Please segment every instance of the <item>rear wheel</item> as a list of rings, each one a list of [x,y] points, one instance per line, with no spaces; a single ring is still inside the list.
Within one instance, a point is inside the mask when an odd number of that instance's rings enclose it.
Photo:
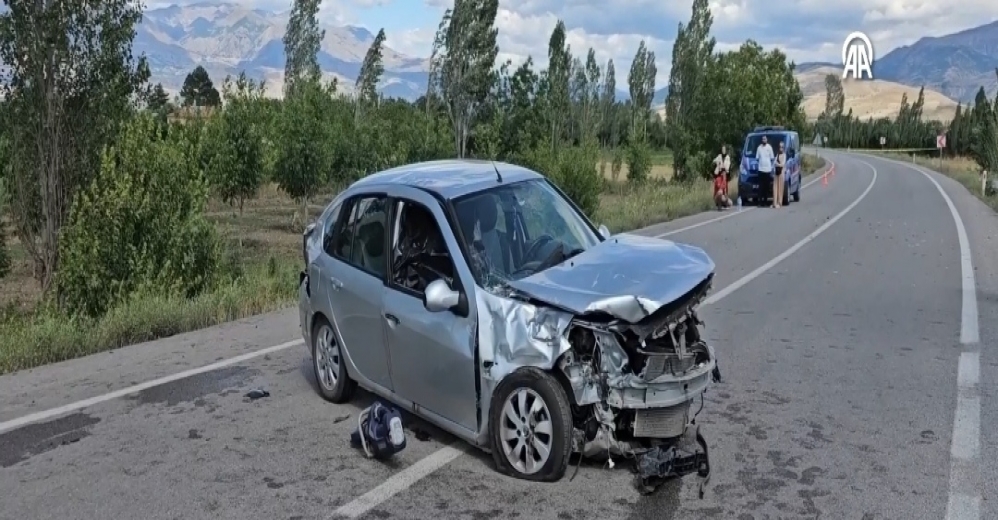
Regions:
[[[489,421],[491,451],[497,468],[502,473],[530,481],[556,481],[562,478],[566,470],[570,458],[572,424],[570,403],[564,389],[553,376],[537,368],[522,368],[506,377],[493,394]]]
[[[320,395],[328,401],[339,404],[349,401],[357,384],[348,376],[344,357],[336,335],[328,321],[323,316],[317,316],[313,326],[312,345],[313,368]]]

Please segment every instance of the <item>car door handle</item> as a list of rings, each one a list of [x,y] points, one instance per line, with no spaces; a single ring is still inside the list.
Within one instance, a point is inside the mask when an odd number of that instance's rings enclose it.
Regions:
[[[333,277],[334,278],[330,278],[331,286],[333,290],[338,290],[342,288],[343,287],[343,283],[339,280],[338,279]]]
[[[386,319],[391,327],[396,327],[399,323],[399,319],[395,316],[391,314],[388,313],[384,314],[385,319]]]

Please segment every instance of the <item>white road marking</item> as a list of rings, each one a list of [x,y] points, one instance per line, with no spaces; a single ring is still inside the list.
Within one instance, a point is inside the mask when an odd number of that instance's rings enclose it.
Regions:
[[[979,519],[981,516],[980,506],[982,497],[965,495],[957,493],[951,493],[947,505],[947,520],[962,520]]]
[[[976,352],[962,352],[958,364],[958,390],[951,447],[951,455],[954,460],[974,462],[980,456],[980,420],[981,400],[979,388],[980,372],[980,354]],[[963,470],[954,468],[951,472]]]
[[[871,169],[873,176],[870,183],[866,188],[856,199],[840,212],[827,221],[814,231],[782,253],[746,275],[705,299],[703,305],[709,305],[715,303],[758,277],[790,256],[823,233],[853,209],[865,198],[875,185],[878,175],[876,168],[864,161],[860,161]]]
[[[968,351],[961,354],[958,364],[958,388],[951,447],[951,465],[946,520],[979,520],[981,516],[980,505],[982,499],[980,489],[980,420],[981,400],[979,384],[980,374],[979,351]],[[882,160],[902,165],[923,175],[933,184],[946,203],[956,226],[961,264],[962,299],[960,341],[964,345],[974,349],[979,343],[979,318],[977,305],[976,284],[969,241],[963,221],[951,199],[936,179],[922,168],[904,162],[882,157],[877,157]]]
[[[661,234],[655,235],[655,238],[662,238],[697,228],[733,217],[737,216],[756,209],[756,206],[742,209],[704,221],[689,225],[673,230]],[[833,161],[826,159],[831,165],[826,172],[819,175],[814,179],[801,186],[801,190],[805,189],[819,181],[829,172],[836,167]]]
[[[41,411],[0,423],[0,434],[33,423],[53,418],[104,402],[139,392],[143,390],[179,380],[184,378],[240,363],[255,358],[280,351],[291,347],[303,345],[304,341],[300,339],[256,351],[251,352],[203,366],[170,375],[93,397],[50,409]]]
[[[783,253],[705,300],[702,307],[715,303],[764,273],[811,241],[826,230],[850,211],[863,200],[873,187],[877,179],[877,170],[871,165],[864,162],[873,171],[873,177],[868,187],[848,206],[825,223],[814,232],[810,234]],[[446,464],[433,464],[426,466],[434,468],[427,472],[423,467],[411,474],[402,475],[407,471],[403,470],[399,473],[400,479],[395,481],[394,476],[380,486],[337,509],[337,514],[343,515],[342,511],[361,511],[351,517],[355,517],[386,501],[390,498]],[[452,448],[448,446],[426,457],[435,460],[446,458],[452,460],[458,456],[450,457]],[[419,474],[418,479],[411,476]]]
[[[333,517],[357,518],[398,493],[410,487],[417,482],[452,461],[466,452],[466,448],[462,441],[456,441],[461,447],[446,446],[393,475],[381,484],[364,494],[339,508],[333,513]]]

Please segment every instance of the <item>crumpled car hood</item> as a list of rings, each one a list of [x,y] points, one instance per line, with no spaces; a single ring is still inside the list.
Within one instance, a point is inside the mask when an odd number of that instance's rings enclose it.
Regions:
[[[512,288],[533,298],[579,315],[594,312],[604,312],[630,323],[635,323],[686,294],[713,273],[716,265],[701,248],[661,239],[620,233],[604,241],[561,264],[509,284]]]

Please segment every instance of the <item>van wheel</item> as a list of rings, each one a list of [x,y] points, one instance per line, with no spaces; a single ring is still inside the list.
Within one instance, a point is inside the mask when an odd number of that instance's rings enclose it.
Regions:
[[[338,342],[336,335],[328,321],[323,316],[317,316],[313,325],[312,342],[312,353],[314,373],[320,395],[328,401],[339,404],[349,401],[356,387],[355,381],[351,380],[348,375],[342,349]]]
[[[800,200],[801,183],[799,183],[797,188],[795,192],[793,194],[793,201],[795,202],[799,202]]]
[[[785,188],[783,191],[782,196],[781,205],[785,206],[789,205],[790,201],[790,197],[788,192],[786,188],[789,186],[785,186]]]
[[[559,480],[564,476],[570,458],[572,423],[570,403],[564,389],[553,376],[537,368],[528,367],[517,370],[502,381],[493,396],[489,416],[490,441],[492,453],[498,472],[525,480],[551,482]]]

